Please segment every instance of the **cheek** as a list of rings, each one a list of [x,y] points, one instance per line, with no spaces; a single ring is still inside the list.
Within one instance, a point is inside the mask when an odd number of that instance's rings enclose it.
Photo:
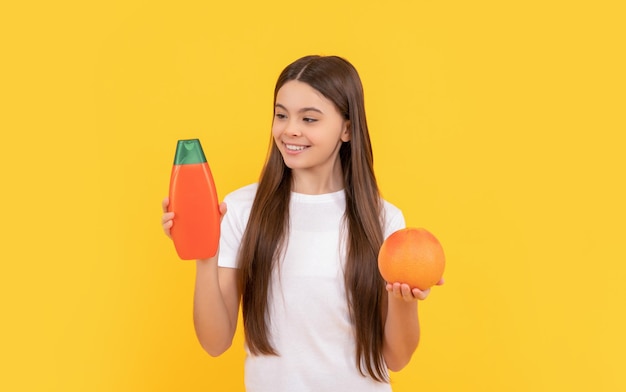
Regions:
[[[274,139],[278,138],[280,134],[280,132],[277,125],[274,122],[271,129],[272,135],[272,136]]]
[[[272,124],[272,134],[275,138],[280,136],[283,132],[284,125],[279,122],[274,121]]]

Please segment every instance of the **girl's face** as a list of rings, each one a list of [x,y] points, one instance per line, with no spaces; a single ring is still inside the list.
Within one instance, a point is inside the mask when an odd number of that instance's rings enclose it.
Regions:
[[[285,164],[295,172],[302,171],[307,171],[324,176],[341,173],[338,158],[338,154],[341,144],[350,140],[349,121],[344,118],[333,103],[309,85],[299,81],[293,80],[284,84],[277,93],[272,132],[274,140],[283,157]]]

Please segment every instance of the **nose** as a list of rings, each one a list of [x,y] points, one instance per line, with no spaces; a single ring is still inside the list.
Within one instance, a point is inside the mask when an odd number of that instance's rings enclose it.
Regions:
[[[294,120],[290,120],[285,128],[285,134],[289,135],[290,136],[300,136],[301,134],[300,128],[296,121]]]

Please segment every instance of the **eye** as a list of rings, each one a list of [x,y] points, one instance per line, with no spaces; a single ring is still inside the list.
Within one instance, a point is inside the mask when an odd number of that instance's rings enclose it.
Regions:
[[[303,118],[303,121],[307,123],[313,123],[318,121],[319,120],[312,118],[307,117]]]
[[[277,119],[281,120],[286,118],[287,116],[284,114],[280,113],[276,113],[275,116]]]

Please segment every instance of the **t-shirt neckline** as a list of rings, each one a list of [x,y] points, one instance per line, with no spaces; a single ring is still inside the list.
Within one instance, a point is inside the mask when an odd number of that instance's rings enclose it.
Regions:
[[[322,194],[308,194],[300,193],[292,191],[291,196],[293,201],[304,202],[318,202],[333,201],[340,200],[345,198],[345,193],[343,188],[341,190],[334,192]]]

